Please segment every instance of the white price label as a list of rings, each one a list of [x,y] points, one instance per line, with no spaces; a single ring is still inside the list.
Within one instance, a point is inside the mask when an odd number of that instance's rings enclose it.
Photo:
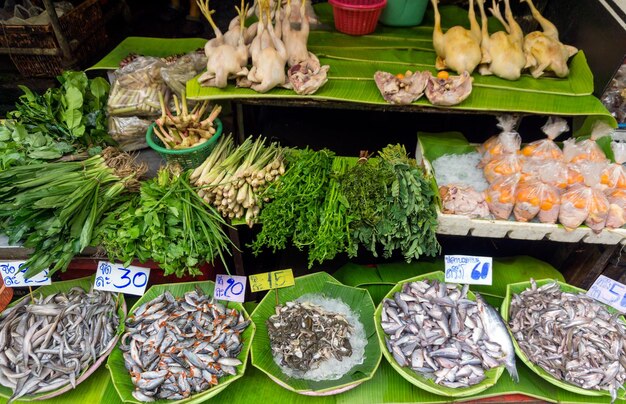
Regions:
[[[149,279],[150,269],[136,266],[131,266],[125,267],[121,264],[116,264],[104,261],[99,261],[95,280],[94,289],[113,292],[118,292],[140,296],[144,294]]]
[[[235,276],[218,274],[216,277],[216,284],[214,294],[215,298],[222,300],[234,301],[243,303],[244,301],[247,279],[245,276]]]
[[[0,262],[0,271],[4,284],[8,287],[14,288],[19,287],[39,286],[44,285],[50,285],[52,281],[48,277],[48,269],[43,271],[29,279],[23,278],[28,268],[24,265],[26,261],[11,261],[9,262]]]
[[[601,274],[587,292],[588,296],[600,302],[611,306],[621,312],[626,313],[626,285],[611,279]]]
[[[456,255],[445,255],[445,281],[450,283],[487,285],[492,285],[492,257],[487,257]]]

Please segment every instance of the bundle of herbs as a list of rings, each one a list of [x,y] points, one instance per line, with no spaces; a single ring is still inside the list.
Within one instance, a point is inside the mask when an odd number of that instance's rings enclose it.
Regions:
[[[102,146],[113,143],[107,132],[107,122],[104,110],[109,90],[109,84],[102,78],[88,79],[84,72],[67,71],[57,78],[61,85],[57,88],[50,88],[43,94],[37,94],[24,86],[19,86],[24,93],[16,103],[15,110],[8,113],[6,122],[0,126],[0,169],[6,169],[11,166],[26,164],[35,161],[56,160],[68,154],[84,153],[84,158],[91,154],[98,154]]]
[[[399,250],[407,262],[417,259],[422,255],[435,256],[440,252],[440,246],[436,238],[437,216],[435,208],[435,194],[424,174],[413,159],[409,158],[404,147],[399,145],[390,145],[382,150],[377,159],[369,159],[363,153],[356,166],[349,168],[341,178],[341,192],[349,206],[348,211],[351,242],[348,246],[349,256],[356,256],[360,244],[375,256],[378,256],[378,246],[382,246],[384,257],[389,258],[395,250]]]
[[[227,266],[225,254],[230,254],[231,242],[224,230],[225,222],[221,215],[210,205],[205,202],[189,184],[189,172],[182,172],[178,166],[167,166],[160,169],[156,177],[141,184],[140,194],[127,201],[106,216],[99,225],[96,231],[96,244],[104,248],[110,259],[123,261],[127,265],[136,258],[143,262],[151,258],[159,264],[165,275],[175,274],[179,277],[189,274],[196,275],[202,274],[199,268],[204,262],[213,262],[217,257]]]
[[[321,247],[325,237],[334,238],[334,234],[327,234],[334,226],[320,226],[322,214],[325,210],[324,205],[329,186],[334,154],[328,150],[316,151],[308,149],[300,150],[286,149],[285,158],[288,169],[280,179],[268,187],[262,197],[270,201],[262,206],[260,214],[261,230],[257,235],[252,245],[253,252],[258,255],[265,247],[275,252],[285,248],[290,240],[298,249],[303,250],[306,246],[314,250],[318,244],[320,249],[314,255],[309,254],[309,266],[312,266],[314,259],[331,254],[323,252]]]
[[[124,198],[123,194],[130,190],[137,190],[139,186],[138,178],[146,171],[146,166],[136,166],[132,157],[113,148],[107,148],[100,154],[81,162],[42,163],[9,168],[0,173],[0,231],[8,235],[12,243],[23,242],[25,247],[33,248],[34,252],[26,262],[27,271],[25,276],[29,278],[49,268],[48,276],[59,270],[65,270],[74,256],[91,244],[94,228],[106,212],[114,207]]]

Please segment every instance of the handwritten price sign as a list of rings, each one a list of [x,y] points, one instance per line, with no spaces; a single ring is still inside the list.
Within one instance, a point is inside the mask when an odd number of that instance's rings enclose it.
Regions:
[[[293,274],[291,269],[284,270],[258,274],[249,276],[250,288],[252,293],[272,289],[282,288],[292,286],[295,284]]]
[[[245,291],[247,280],[246,276],[239,276],[223,275],[221,274],[216,276],[216,283],[214,295],[217,299],[244,303]]]
[[[94,289],[113,292],[119,292],[127,294],[139,295],[140,296],[144,294],[149,279],[150,269],[136,266],[131,266],[125,267],[120,264],[115,264],[104,261],[99,261],[95,280]]]
[[[492,285],[492,257],[467,256],[461,255],[445,255],[445,282],[454,283],[484,285]]]
[[[626,285],[611,279],[603,275],[600,275],[588,291],[587,295],[600,302],[611,306],[621,312],[626,313]]]
[[[5,285],[10,288],[35,286],[50,285],[52,281],[48,277],[48,270],[46,269],[33,277],[28,279],[24,278],[24,275],[28,268],[24,265],[26,261],[14,261],[10,262],[0,262],[0,273]]]

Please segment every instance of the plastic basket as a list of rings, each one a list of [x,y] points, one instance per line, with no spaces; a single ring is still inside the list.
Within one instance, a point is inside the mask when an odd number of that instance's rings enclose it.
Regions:
[[[328,0],[333,8],[334,19],[336,29],[343,33],[351,35],[365,35],[371,33],[375,30],[378,20],[383,9],[387,5],[387,0]]]
[[[146,134],[146,141],[150,147],[161,155],[169,163],[178,163],[184,169],[196,168],[202,164],[210,154],[222,133],[223,126],[220,118],[215,119],[216,130],[215,134],[207,141],[199,145],[190,148],[182,149],[169,149],[165,148],[163,142],[154,133],[153,129],[156,123],[151,124]]]

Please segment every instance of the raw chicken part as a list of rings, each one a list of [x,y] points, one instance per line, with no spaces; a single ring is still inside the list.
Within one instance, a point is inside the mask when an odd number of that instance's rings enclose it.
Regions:
[[[569,58],[578,52],[577,48],[569,45],[565,45],[559,41],[559,36],[557,28],[549,21],[540,14],[533,4],[532,0],[520,0],[527,2],[534,18],[538,21],[544,31],[535,31],[526,35],[524,41],[524,52],[526,56],[526,67],[530,68],[530,72],[534,78],[538,78],[546,71],[552,71],[558,77],[567,77],[569,73],[569,68],[567,63]]]
[[[500,177],[491,184],[487,190],[485,199],[493,216],[497,219],[507,220],[514,209],[516,189],[518,185],[520,176],[519,174],[515,174],[508,177]]]
[[[516,152],[511,153],[506,153],[491,159],[484,167],[484,174],[486,179],[490,184],[500,177],[504,177],[519,173],[522,171],[523,160],[523,156]]]
[[[404,105],[409,104],[417,100],[423,95],[428,81],[431,76],[429,72],[414,72],[408,71],[399,77],[388,72],[379,71],[375,73],[374,78],[377,86],[385,100],[393,104]]]
[[[438,8],[438,0],[431,0],[435,13],[435,24],[433,34],[433,45],[437,55],[435,67],[439,70],[448,68],[455,71],[459,74],[466,72],[470,75],[480,62],[482,57],[480,45],[481,39],[481,30],[476,18],[474,8],[474,0],[470,0],[468,17],[472,28],[468,30],[461,26],[455,26],[451,28],[444,34],[441,28],[441,17]]]
[[[600,182],[603,186],[612,189],[617,188],[626,189],[626,169],[623,164],[626,162],[626,143],[620,143],[613,141],[611,143],[611,148],[613,152],[615,163],[608,165],[603,171],[601,175]]]
[[[296,93],[302,95],[309,95],[314,93],[328,81],[327,74],[330,67],[327,65],[321,66],[317,57],[311,53],[310,58],[289,68],[288,73],[288,79]]]
[[[545,184],[538,180],[532,180],[528,182],[520,182],[516,190],[516,202],[513,212],[517,221],[527,222],[538,216],[541,223],[556,223],[558,217],[560,206],[560,191],[556,188]]]
[[[622,189],[616,189],[607,193],[607,198],[610,204],[609,211],[606,222],[606,228],[620,228],[626,224],[626,190]]]
[[[478,192],[472,187],[461,185],[449,185],[439,187],[439,191],[442,201],[443,213],[448,214],[453,214],[467,216],[471,218],[490,218],[488,205],[485,200],[485,196],[483,192]]]
[[[261,2],[267,5],[261,7],[267,11],[259,15],[260,20],[258,26],[257,37],[252,43],[250,49],[253,59],[253,66],[248,74],[247,78],[251,84],[250,87],[257,92],[264,93],[277,86],[286,86],[286,81],[285,66],[287,59],[287,51],[282,41],[276,36],[274,28],[271,21],[269,6],[269,2],[266,0]],[[280,25],[280,13],[276,13],[276,25]],[[264,21],[263,15],[264,13],[266,17]]]
[[[216,37],[205,44],[205,53],[207,57],[207,71],[198,78],[201,85],[222,88],[227,87],[227,79],[235,77],[244,70],[248,60],[248,51],[244,41],[243,30],[244,18],[240,17],[240,23],[239,38],[236,46],[226,43],[224,36],[214,22],[211,16],[215,11],[209,9],[209,0],[197,0],[198,6],[211,25],[215,33]],[[236,7],[238,14],[241,16],[245,15],[246,9],[242,0],[242,8]]]
[[[473,79],[467,71],[465,71],[459,76],[451,76],[446,79],[441,79],[433,76],[430,72],[426,72],[429,76],[425,91],[427,97],[433,105],[446,106],[456,105],[468,98],[471,93]]]
[[[507,32],[501,31],[489,35],[488,30],[488,21],[484,9],[484,0],[477,0],[481,12],[482,32],[482,40],[481,44],[482,56],[481,64],[479,71],[481,75],[489,75],[494,74],[499,77],[509,80],[517,80],[521,76],[521,72],[526,64],[526,58],[523,49],[523,33],[520,27],[514,19],[510,6],[509,0],[505,0],[505,9],[506,21],[502,16],[498,4],[493,0],[492,6],[489,10],[502,24],[505,28]]]

